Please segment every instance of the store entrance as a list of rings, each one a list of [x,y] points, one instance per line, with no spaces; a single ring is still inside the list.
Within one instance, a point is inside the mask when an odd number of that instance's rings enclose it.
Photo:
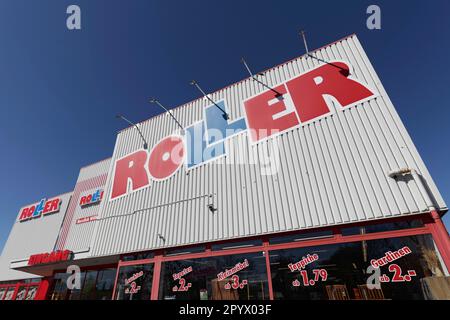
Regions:
[[[100,268],[81,270],[80,277],[79,287],[76,286],[71,289],[68,288],[68,282],[70,274],[65,272],[55,272],[53,278],[53,282],[48,292],[48,299],[53,300],[111,300],[116,272],[116,265],[111,265]]]

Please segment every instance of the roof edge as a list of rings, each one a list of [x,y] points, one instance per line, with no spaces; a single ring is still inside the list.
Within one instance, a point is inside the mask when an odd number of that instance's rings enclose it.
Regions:
[[[308,52],[310,53],[318,51],[352,37],[357,37],[356,33],[353,33],[332,42],[310,51]],[[307,53],[300,55],[269,68],[262,71],[256,73],[265,73],[296,60],[307,56]],[[223,91],[228,88],[239,84],[252,78],[250,76],[245,78],[238,81],[227,85],[221,88],[207,94],[214,94]],[[169,109],[171,111],[185,106],[193,103],[198,100],[203,99],[203,97],[199,97],[182,104],[173,108]],[[141,121],[137,122],[136,121],[136,125],[140,125],[157,117],[165,114],[165,112],[161,113]],[[129,126],[117,131],[119,134],[133,127],[134,126]]]

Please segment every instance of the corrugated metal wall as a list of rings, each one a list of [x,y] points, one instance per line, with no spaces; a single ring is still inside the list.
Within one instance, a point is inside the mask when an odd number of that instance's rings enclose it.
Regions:
[[[353,35],[334,44],[318,49],[315,53],[318,58],[328,60],[344,60],[353,67],[353,77],[378,91],[378,97],[345,110],[333,110],[334,114],[305,126],[294,129],[266,142],[251,146],[245,133],[230,139],[226,144],[228,156],[219,161],[214,161],[191,170],[188,175],[183,167],[165,182],[152,181],[148,187],[112,201],[102,201],[100,219],[95,224],[95,234],[92,241],[92,255],[102,255],[211,241],[367,220],[422,212],[428,208],[414,180],[396,181],[386,176],[390,170],[405,167],[416,168],[428,185],[441,209],[446,207],[438,191],[357,38]],[[231,120],[244,116],[242,100],[266,90],[249,78],[210,95],[214,101],[226,99]],[[322,64],[316,59],[301,57],[266,71],[264,79],[272,86]],[[178,130],[177,125],[166,113],[139,124],[151,148],[162,138]],[[261,164],[222,165],[239,159],[260,160],[260,153],[268,150],[272,141],[276,141],[280,148],[280,169],[277,175],[261,175]],[[204,99],[199,99],[172,110],[175,116],[184,127],[203,119],[203,108],[210,104]],[[128,128],[118,135],[112,161],[142,147],[142,142],[135,128]],[[104,195],[109,196],[112,185],[112,165]],[[218,209],[214,214],[206,207],[211,202]],[[158,233],[166,240],[159,239]],[[151,209],[135,212],[145,208]]]
[[[30,255],[35,254],[49,252],[53,251],[57,237],[71,199],[72,192],[49,198],[49,200],[60,196],[61,200],[60,210],[56,213],[51,214],[27,221],[19,222],[18,218],[23,208],[30,206],[28,205],[20,209],[18,216],[15,221],[7,241],[3,249],[0,260],[0,281],[16,280],[37,277],[34,275],[10,269],[10,264],[12,260],[23,259],[28,259]]]
[[[56,246],[56,249],[68,249],[74,252],[83,251],[89,249],[94,226],[93,221],[80,224],[76,224],[77,219],[97,215],[101,204],[96,204],[82,208],[79,204],[81,197],[93,192],[100,188],[104,188],[111,160],[110,158],[85,167],[81,168],[73,194],[72,199],[62,226],[60,232]]]

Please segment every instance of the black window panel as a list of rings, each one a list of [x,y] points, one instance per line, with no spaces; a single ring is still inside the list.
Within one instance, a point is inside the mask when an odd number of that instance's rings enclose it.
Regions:
[[[98,272],[98,275],[96,285],[96,297],[94,297],[98,300],[109,300],[112,298],[112,294],[116,275],[116,271],[115,267],[110,269],[105,269]]]
[[[86,278],[86,272],[81,272],[80,275],[80,288],[75,288],[71,290],[68,291],[70,291],[68,299],[71,300],[80,300],[85,278]],[[63,284],[66,285],[66,283]]]
[[[83,286],[83,289],[80,298],[82,300],[95,300],[96,298],[96,286],[95,288],[98,273],[95,269],[91,271],[87,271],[86,274]]]
[[[184,254],[195,253],[204,252],[206,248],[205,246],[194,246],[196,247],[180,248],[170,249],[165,251],[164,255],[167,256],[179,255]]]
[[[365,226],[361,226],[345,228],[340,229],[343,236],[356,235],[360,234],[382,232],[398,230],[423,227],[424,225],[422,220],[417,219],[415,220],[410,220],[377,224]]]
[[[159,299],[171,300],[175,299],[180,300],[261,300],[269,298],[265,257],[262,252],[253,253],[186,260],[170,262],[164,262],[162,266],[159,291]],[[224,279],[218,279],[218,274],[234,267],[239,263],[244,263],[247,259],[248,266]],[[192,271],[187,273],[178,280],[176,275],[184,270],[188,270],[191,268]],[[237,283],[243,284],[245,282],[247,283],[240,288],[233,289],[230,284]],[[183,287],[188,289],[185,292],[179,289]]]
[[[117,300],[150,300],[152,282],[153,276],[153,264],[148,264],[142,265],[127,266],[121,267],[119,270],[118,278],[116,287],[115,298]],[[134,281],[130,279],[135,278]]]
[[[154,257],[154,252],[148,251],[146,252],[142,252],[129,254],[122,256],[121,260],[124,261],[132,261],[139,260],[150,259]]]
[[[270,239],[269,238],[269,243],[272,244],[277,244],[293,242],[311,240],[323,238],[332,237],[334,233],[330,230],[323,230],[325,231],[320,231],[303,233],[287,235],[288,236],[274,237]]]
[[[274,299],[329,300],[364,299],[428,299],[444,291],[447,284],[431,235],[418,235],[413,236],[347,243],[326,245],[293,249],[276,250],[270,252],[270,262]],[[369,289],[368,285],[375,282],[369,281],[373,273],[369,268],[371,259],[380,259],[389,251],[393,252],[405,247],[406,245],[412,252],[388,264],[396,264],[401,268],[403,276],[410,270],[414,270],[416,274],[409,282],[380,282],[380,288]],[[314,270],[326,270],[328,276],[325,282],[321,277],[313,284],[308,282],[304,283],[302,273],[297,270],[292,271],[288,266],[301,260],[308,255],[318,254],[319,259],[306,265],[302,271],[306,273],[308,281],[314,278]],[[389,270],[389,266],[385,265],[379,268],[380,275],[387,275],[392,280],[394,272]]]
[[[218,244],[214,244],[211,246],[211,250],[215,251],[222,250],[227,250],[232,249],[249,247],[256,246],[261,246],[262,244],[262,240],[260,239],[257,239],[253,240],[248,240],[236,242],[230,242]]]

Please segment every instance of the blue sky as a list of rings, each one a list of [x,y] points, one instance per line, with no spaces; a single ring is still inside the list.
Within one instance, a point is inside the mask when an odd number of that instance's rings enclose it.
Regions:
[[[38,1],[4,0],[0,2],[0,149],[0,199],[2,206],[0,217],[0,249],[5,242],[20,206],[73,190],[80,167],[111,156],[117,131],[126,125],[113,117],[120,112],[136,122],[161,112],[148,103],[149,97],[156,96],[167,106],[174,107],[200,96],[187,82],[195,78],[209,92],[248,76],[239,61],[245,55],[254,70],[263,70],[304,53],[303,45],[297,33],[302,28],[307,30],[309,48],[314,49],[353,33],[357,34],[433,177],[446,201],[450,201],[450,171],[448,166],[450,131],[448,124],[450,116],[450,67],[446,60],[450,55],[450,36],[449,1],[344,1],[189,1],[114,1],[110,0],[70,1],[42,0]],[[82,13],[82,31],[69,31],[66,27],[66,7],[71,4],[80,5]],[[382,29],[371,31],[366,28],[366,7],[371,4],[379,4],[382,12]],[[450,227],[450,214],[443,219]]]

